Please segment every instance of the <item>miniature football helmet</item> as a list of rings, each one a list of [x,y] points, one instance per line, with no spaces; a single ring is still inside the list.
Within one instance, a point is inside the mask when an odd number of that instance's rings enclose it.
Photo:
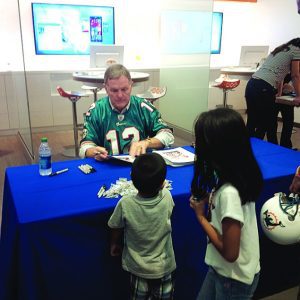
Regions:
[[[267,237],[276,243],[283,245],[288,245],[298,243],[300,242],[300,196],[296,194],[292,194],[288,197],[283,193],[276,193],[273,198],[266,201],[262,207],[260,215],[260,219],[262,228]]]

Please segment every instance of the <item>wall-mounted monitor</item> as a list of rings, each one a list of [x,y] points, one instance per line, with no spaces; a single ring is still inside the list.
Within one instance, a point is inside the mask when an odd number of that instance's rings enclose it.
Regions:
[[[241,48],[239,66],[257,68],[262,59],[266,58],[268,54],[269,48],[269,46],[242,46]]]
[[[212,19],[212,26],[211,45],[211,54],[220,54],[221,50],[222,33],[223,21],[223,13],[221,12],[213,12]]]
[[[90,52],[90,44],[106,44],[111,45],[115,43],[115,34],[114,7],[108,6],[96,6],[84,5],[62,4],[38,3],[32,3],[32,14],[34,33],[35,50],[36,54],[59,55],[74,55],[83,54],[88,55]]]
[[[120,45],[91,45],[90,48],[90,67],[93,68],[106,68],[111,64],[116,63],[123,64],[124,48],[124,46]]]
[[[161,38],[162,52],[165,54],[206,54],[204,53],[219,54],[221,51],[222,30],[223,22],[223,12],[217,12],[191,11],[185,10],[181,11],[177,10],[169,10],[162,13],[161,24]]]

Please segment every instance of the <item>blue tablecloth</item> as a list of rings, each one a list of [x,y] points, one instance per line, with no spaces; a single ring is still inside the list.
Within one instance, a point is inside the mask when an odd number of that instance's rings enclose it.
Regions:
[[[109,186],[122,176],[130,180],[130,165],[107,162],[98,162],[92,159],[57,162],[53,164],[53,171],[69,168],[68,172],[52,177],[40,177],[37,165],[6,168],[0,247],[0,299],[40,300],[85,299],[123,300],[128,298],[128,274],[122,270],[120,258],[112,258],[109,254],[109,233],[107,221],[119,199],[97,198],[98,189],[104,184]],[[193,165],[178,168],[168,167],[167,179],[172,180],[173,194],[175,205],[172,218],[174,246],[177,264],[175,298],[179,300],[195,299],[207,269],[204,260],[206,245],[206,237],[198,223],[188,202]],[[258,214],[262,204],[276,192],[280,191],[287,192],[294,173],[300,162],[300,153],[252,138],[252,146],[263,173],[265,184],[264,190],[257,204]],[[280,253],[284,257],[282,251],[286,249],[267,240],[261,233],[262,243],[262,278],[257,292],[261,295],[267,295],[270,291],[279,290],[299,279],[299,268],[294,270],[292,266],[278,266],[278,258],[269,253]],[[97,172],[86,175],[78,169],[80,164],[89,164],[95,168]],[[288,246],[289,254],[299,252],[299,247]],[[273,287],[278,277],[282,279]],[[191,147],[184,148],[193,151]],[[285,286],[281,284],[283,279]]]

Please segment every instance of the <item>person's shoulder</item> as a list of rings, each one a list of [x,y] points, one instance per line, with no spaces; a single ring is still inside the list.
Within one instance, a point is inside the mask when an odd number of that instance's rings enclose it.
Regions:
[[[293,45],[292,44],[288,52],[291,53],[295,54],[295,56],[296,54],[298,58],[300,54],[300,48],[297,47]]]
[[[174,200],[170,190],[164,187],[161,191],[162,199],[166,199],[164,200],[167,201],[167,202],[172,204],[172,206],[176,205],[174,204]]]
[[[131,101],[133,101],[137,103],[143,103],[148,104],[154,107],[155,107],[150,101],[144,98],[139,97],[135,95],[131,95]]]
[[[156,107],[147,100],[143,98],[137,97],[139,96],[132,95],[130,100],[132,105],[136,107],[142,111],[146,111],[151,113],[152,112],[157,110]]]
[[[165,187],[161,190],[161,191],[163,195],[165,195],[172,198],[172,195],[169,189]]]
[[[137,194],[133,193],[131,194],[130,194],[123,196],[122,197],[119,201],[118,203],[124,207],[134,205],[136,204],[136,198],[138,198]]]
[[[94,102],[90,105],[89,110],[99,109],[105,107],[109,102],[108,97],[104,97],[99,99],[95,102]]]
[[[104,97],[99,99],[95,102],[96,107],[97,106],[102,107],[107,105],[108,103],[109,105],[109,97],[107,96]]]
[[[102,115],[104,111],[107,111],[107,108],[109,104],[108,98],[104,98],[97,100],[98,101],[92,103],[89,108],[85,115],[87,119],[88,121],[89,119],[90,118],[98,118],[100,113]]]
[[[219,189],[220,193],[224,194],[239,195],[239,193],[237,189],[233,185],[229,183],[226,183],[222,185]]]
[[[141,98],[135,95],[131,95],[130,98],[131,101],[138,102],[140,102],[144,99],[142,98]]]

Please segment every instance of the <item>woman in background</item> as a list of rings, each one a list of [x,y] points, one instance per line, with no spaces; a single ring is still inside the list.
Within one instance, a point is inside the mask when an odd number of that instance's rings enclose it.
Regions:
[[[295,100],[293,100],[295,107],[300,105],[300,72],[299,68],[300,54],[300,38],[295,38],[286,43],[279,46],[272,51],[266,59],[261,67],[253,74],[246,87],[245,95],[247,107],[247,126],[250,136],[253,136],[262,139],[267,135],[267,141],[277,144],[277,112],[275,103],[277,91],[280,85],[287,74],[290,73],[292,84],[296,94]]]

